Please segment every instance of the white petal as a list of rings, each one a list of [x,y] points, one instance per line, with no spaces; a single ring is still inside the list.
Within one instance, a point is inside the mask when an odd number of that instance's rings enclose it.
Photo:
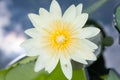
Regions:
[[[45,66],[45,70],[49,72],[50,73],[54,70],[57,65],[57,64],[59,60],[58,56],[57,58],[53,57],[51,58],[50,58],[48,62],[47,62]]]
[[[41,35],[38,34],[40,34],[38,30],[34,28],[30,28],[32,29],[27,29],[25,32],[25,33],[33,38],[37,38]]]
[[[75,61],[79,62],[80,63],[87,64],[87,60],[86,62],[85,59],[82,59],[81,56],[78,55],[74,53],[75,54],[71,55],[71,58]]]
[[[74,21],[76,14],[76,10],[75,5],[71,5],[65,12],[63,16],[63,20],[68,21],[66,22],[70,22]]]
[[[53,15],[51,16],[60,17],[62,16],[61,8],[57,1],[56,0],[52,0],[52,2],[50,8],[50,13]]]
[[[48,15],[49,13],[46,9],[42,8],[40,8],[39,11],[39,15],[44,16]]]
[[[82,11],[83,6],[81,2],[80,4],[78,4],[77,8],[76,6],[77,14],[78,15],[80,15]]]
[[[71,80],[72,76],[72,66],[70,62],[70,59],[64,58],[66,57],[61,56],[60,61],[62,70],[64,74],[67,78],[67,79]]]
[[[90,38],[96,36],[100,31],[100,29],[93,27],[87,27],[82,29],[81,29],[80,33],[80,37],[81,39],[84,38]]]
[[[43,51],[39,57],[38,58],[36,62],[34,70],[36,71],[34,72],[37,72],[44,68],[46,63],[50,60],[50,56],[45,52]]]
[[[76,54],[80,56],[78,57],[82,57],[80,58],[87,60],[91,60],[95,61],[96,59],[96,57],[94,53],[85,51],[77,51]]]
[[[85,45],[87,45],[91,48],[93,49],[97,49],[99,47],[94,43],[89,40],[85,39],[82,41],[85,41],[83,42],[87,44]]]
[[[72,53],[76,53],[74,54],[79,56],[78,57],[82,58],[80,59],[91,60],[96,60],[96,57],[94,53],[93,54],[94,50],[95,49],[93,49],[86,44],[83,40],[79,40],[79,42],[75,45],[73,45],[74,49],[73,48]],[[71,54],[71,56],[72,56],[72,55]]]
[[[34,27],[38,27],[41,26],[40,16],[32,13],[31,13],[27,15],[29,16],[27,17],[29,17],[31,21],[34,26]]]
[[[41,57],[38,57],[37,62],[36,60],[34,71],[37,72],[43,69],[44,67],[44,65],[41,59]]]
[[[79,50],[74,54],[76,54],[80,57],[86,60],[96,60],[96,57],[94,53],[86,52],[84,52]]]
[[[40,44],[38,40],[33,39],[29,39],[25,41],[20,45],[20,46],[24,48],[25,48],[27,53],[25,54],[28,56],[35,56],[40,55],[41,50],[40,49],[40,45],[39,47]]]
[[[30,19],[34,27],[39,28],[43,27],[48,26],[48,23],[50,20],[51,19],[49,15],[43,16],[38,15],[30,13],[29,15],[28,13],[28,16]]]
[[[83,52],[91,53],[95,51],[95,49],[94,49],[87,44],[84,39],[78,40],[81,42],[77,43],[80,45],[78,45],[78,49],[79,49]]]
[[[82,28],[85,24],[88,18],[88,14],[86,13],[82,13],[84,14],[79,14],[81,15],[77,16],[73,23],[74,24],[76,28]]]

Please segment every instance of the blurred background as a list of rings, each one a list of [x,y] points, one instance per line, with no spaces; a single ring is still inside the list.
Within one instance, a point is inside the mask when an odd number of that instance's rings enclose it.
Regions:
[[[49,6],[51,2],[51,0],[0,0],[0,69],[2,69],[14,63],[24,57],[25,57],[25,51],[18,46],[22,43],[22,42],[28,38],[28,36],[24,34],[24,30],[33,27],[27,15],[29,13],[34,13],[38,14],[38,11],[40,7],[42,7],[48,10],[49,10]],[[117,6],[120,5],[120,0],[58,0],[59,4],[60,3],[63,13],[71,4],[75,4],[76,5],[80,3],[83,3],[84,6],[83,11],[85,11],[86,10],[90,13],[89,15],[89,19],[100,25],[102,30],[105,37],[109,36],[113,41],[113,44],[110,46],[105,46],[101,54],[102,54],[99,58],[95,63],[88,67],[88,70],[91,75],[91,77],[96,77],[107,72],[108,69],[114,69],[119,75],[120,73],[120,48],[119,33],[114,24],[114,13],[116,9]],[[87,10],[91,6],[97,4],[98,1],[101,1],[102,6],[100,7],[96,10]],[[93,70],[96,71],[96,72],[93,72]],[[97,72],[97,74],[95,73]],[[98,80],[97,78],[96,80]]]

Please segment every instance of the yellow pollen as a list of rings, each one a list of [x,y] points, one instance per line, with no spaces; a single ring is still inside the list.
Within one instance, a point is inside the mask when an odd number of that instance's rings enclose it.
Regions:
[[[68,46],[69,48],[69,45],[72,39],[71,38],[72,34],[71,33],[71,24],[64,22],[60,20],[56,20],[52,22],[50,28],[51,26],[52,30],[50,34],[49,32],[50,38],[49,38],[51,46],[51,47],[56,50],[61,50],[59,51],[65,50]]]
[[[61,36],[57,36],[56,41],[58,43],[63,43],[65,40],[65,36],[63,35],[59,35]]]

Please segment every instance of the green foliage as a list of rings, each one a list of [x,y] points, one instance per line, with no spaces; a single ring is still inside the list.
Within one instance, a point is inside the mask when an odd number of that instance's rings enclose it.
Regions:
[[[107,0],[99,0],[95,3],[91,5],[93,6],[91,6],[84,11],[85,12],[90,13],[88,14],[92,13],[102,6],[106,1],[107,3]]]
[[[32,61],[31,63],[23,64],[20,65],[12,69],[8,72],[6,76],[6,80],[33,80],[40,75],[41,76],[40,74],[41,72],[38,73],[34,72],[34,64]],[[43,74],[44,74],[44,73],[43,72]],[[37,80],[37,79],[36,78],[36,80]]]
[[[0,80],[5,80],[5,76],[7,72],[7,70],[3,70],[1,71],[0,72]]]
[[[105,80],[120,80],[120,77],[119,77],[115,74],[116,73],[111,70],[109,74],[106,78]]]
[[[62,72],[60,65],[60,63],[59,63],[54,71],[50,74],[46,80],[67,80],[67,79]]]
[[[73,76],[72,80],[87,80],[87,77],[84,69],[77,69],[73,71]]]
[[[111,46],[112,45],[114,41],[112,37],[108,36],[107,38],[106,36],[103,40],[103,45],[106,46]]]
[[[116,26],[119,32],[120,32],[120,7],[119,5],[116,9],[115,18],[117,26]]]
[[[31,61],[35,61],[37,57],[27,57],[19,61],[13,65],[11,66],[14,67],[15,67],[20,64],[25,64],[30,62]]]
[[[31,61],[35,61],[37,57],[26,57],[26,58],[20,61],[19,60],[19,64],[25,64],[30,62]]]
[[[11,69],[0,71],[0,80],[67,80],[63,73],[61,69],[60,64],[58,64],[54,71],[52,73],[48,74],[44,69],[39,72],[34,72],[34,66],[35,62],[31,61],[31,62],[24,64],[20,64],[15,67],[12,67]],[[73,70],[73,76],[72,80],[86,80],[86,78],[85,74],[84,69],[80,68],[79,69]]]

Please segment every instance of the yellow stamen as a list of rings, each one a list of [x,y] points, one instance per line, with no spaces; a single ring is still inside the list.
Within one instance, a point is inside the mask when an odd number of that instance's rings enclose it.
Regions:
[[[61,50],[61,51],[65,49],[69,46],[71,39],[71,28],[70,30],[71,25],[67,23],[63,22],[59,20],[57,21],[53,21],[53,24],[52,22],[51,26],[53,29],[53,31],[50,35],[50,41],[51,45],[54,49]]]
[[[65,40],[65,36],[63,35],[58,36],[56,38],[56,42],[59,43],[63,43]]]

